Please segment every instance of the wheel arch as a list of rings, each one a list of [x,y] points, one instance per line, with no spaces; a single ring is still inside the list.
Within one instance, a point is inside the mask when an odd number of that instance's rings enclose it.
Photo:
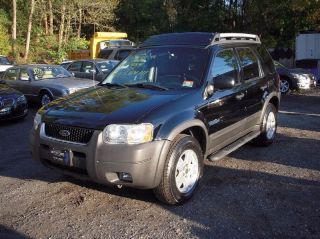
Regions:
[[[41,95],[45,93],[49,93],[52,98],[53,98],[53,94],[50,89],[46,88],[42,88],[42,90],[41,88],[38,94],[39,97],[41,97]]]
[[[280,98],[281,94],[280,92],[278,93],[274,92],[270,94],[265,100],[265,102],[263,106],[262,111],[260,118],[260,125],[261,123],[264,115],[268,104],[270,103],[274,105],[278,113],[280,105]]]
[[[205,125],[201,120],[197,119],[192,119],[190,120],[186,120],[182,122],[174,124],[174,126],[168,122],[169,123],[162,126],[166,128],[166,130],[161,132],[162,138],[164,138],[170,141],[172,141],[180,134],[185,134],[193,136],[199,143],[200,146],[205,156],[208,148],[208,131]]]

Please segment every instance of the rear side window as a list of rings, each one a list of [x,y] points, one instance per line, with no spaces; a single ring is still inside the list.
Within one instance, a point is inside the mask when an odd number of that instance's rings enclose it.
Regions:
[[[75,62],[70,65],[68,69],[70,71],[74,71],[79,72],[81,68],[82,62],[81,61],[79,62]]]
[[[237,51],[239,56],[240,62],[240,66],[242,67],[243,73],[243,80],[246,81],[260,76],[259,66],[257,57],[255,55],[251,49],[249,48],[237,48]]]
[[[7,70],[5,75],[4,78],[6,80],[17,80],[19,72],[19,70],[17,69],[10,69],[8,70]]]
[[[213,65],[211,69],[211,75],[214,79],[218,77],[221,78],[225,78],[230,77],[234,78],[237,83],[238,81],[238,66],[236,58],[233,49],[226,49],[226,50],[219,51],[215,57]]]
[[[263,71],[266,73],[275,73],[275,69],[273,60],[271,56],[267,50],[266,49],[266,48],[260,45],[260,46],[256,48],[256,50],[258,53],[261,59]]]
[[[120,61],[127,57],[131,52],[131,50],[119,50],[117,55],[116,60],[119,60]]]
[[[111,54],[112,54],[113,50],[111,49],[112,50],[108,49],[110,50],[102,49],[104,50],[101,50],[99,54],[99,58],[108,59]]]

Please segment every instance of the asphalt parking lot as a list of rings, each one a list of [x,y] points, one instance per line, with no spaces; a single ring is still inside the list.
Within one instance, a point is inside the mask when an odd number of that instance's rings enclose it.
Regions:
[[[121,189],[106,187],[65,177],[49,169],[45,168],[31,159],[28,146],[28,132],[31,128],[35,109],[31,109],[26,119],[22,121],[1,123],[0,130],[0,238],[320,238],[320,88],[307,94],[292,94],[283,97],[279,117],[278,135],[274,144],[269,147],[258,148],[251,145],[246,145],[220,161],[206,164],[202,184],[195,197],[186,204],[176,207],[163,205],[154,198],[152,192],[125,188]]]

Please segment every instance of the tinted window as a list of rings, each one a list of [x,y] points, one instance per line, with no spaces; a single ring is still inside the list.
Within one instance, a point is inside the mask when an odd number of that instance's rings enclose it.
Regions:
[[[273,63],[274,63],[272,58],[268,51],[267,51],[265,47],[261,46],[258,46],[256,50],[260,56],[262,63],[263,71],[266,73],[274,73],[275,71],[275,69]],[[276,61],[275,64],[276,66]]]
[[[107,61],[103,62],[97,62],[96,64],[99,69],[104,73],[111,71],[118,63],[117,61]]]
[[[7,57],[0,57],[0,65],[11,65],[11,64]]]
[[[226,50],[220,51],[215,57],[213,65],[211,69],[211,75],[213,78],[222,77],[222,78],[231,77],[235,79],[237,83],[238,81],[238,66],[236,58],[233,50],[232,49],[228,49]]]
[[[76,62],[75,62],[70,65],[68,69],[70,71],[78,71],[79,72],[81,68],[82,62],[80,61]]]
[[[238,49],[237,49],[239,56],[240,60],[240,64],[243,70],[243,78],[245,81],[254,78],[259,77],[260,73],[259,72],[259,67],[257,58],[254,54],[252,50],[249,48],[240,48]]]
[[[83,63],[81,68],[81,72],[90,73],[92,72],[90,71],[94,69],[94,64],[91,62],[86,61],[84,62]]]
[[[6,72],[4,79],[7,80],[17,80],[19,71],[18,69],[8,69]]]
[[[99,54],[99,58],[108,59],[109,57],[113,51],[114,50],[107,50],[103,49],[105,50],[101,50]]]
[[[116,60],[120,60],[120,61],[127,57],[131,52],[131,50],[119,50],[117,55]]]

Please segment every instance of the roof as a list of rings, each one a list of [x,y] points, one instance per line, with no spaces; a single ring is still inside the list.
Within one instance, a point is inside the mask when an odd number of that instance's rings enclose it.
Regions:
[[[57,67],[60,65],[46,64],[21,64],[19,65],[15,65],[14,67],[24,68],[28,68],[41,67]]]
[[[241,33],[219,33],[197,32],[186,32],[184,33],[171,33],[156,35],[150,37],[144,42],[139,46],[142,47],[158,46],[171,45],[184,45],[204,47],[217,44],[222,44],[239,42],[242,43],[260,43],[260,39],[257,35]]]

